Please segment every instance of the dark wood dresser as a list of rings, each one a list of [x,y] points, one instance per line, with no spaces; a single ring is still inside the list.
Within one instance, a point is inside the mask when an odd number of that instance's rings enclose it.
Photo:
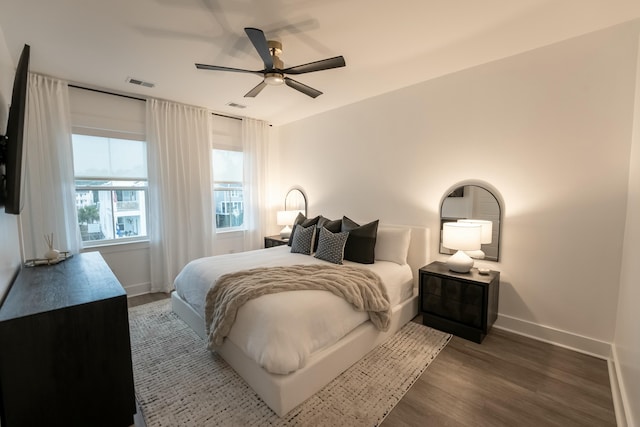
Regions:
[[[126,293],[99,253],[93,252],[76,255],[55,265],[22,268],[0,309],[0,422],[3,427],[59,425],[72,426],[128,426],[133,424],[133,415],[136,411],[131,354]]]

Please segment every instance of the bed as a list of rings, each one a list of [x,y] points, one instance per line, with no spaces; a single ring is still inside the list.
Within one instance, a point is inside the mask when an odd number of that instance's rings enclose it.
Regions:
[[[261,296],[246,303],[238,309],[235,323],[221,345],[214,349],[232,367],[276,414],[282,416],[311,396],[410,321],[418,312],[417,273],[419,268],[428,263],[429,230],[425,228],[382,224],[377,228],[376,259],[373,264],[361,264],[345,260],[343,264],[373,271],[381,278],[387,288],[391,304],[388,330],[380,331],[368,318],[367,313],[357,312],[347,303],[329,292],[312,290],[286,292]],[[290,265],[315,265],[327,262],[308,255],[293,253],[288,245],[271,248],[204,258],[190,262],[177,277],[171,298],[173,311],[205,340],[209,337],[205,325],[205,301],[208,290],[219,276],[251,268]],[[282,357],[280,349],[295,346],[291,356]],[[273,326],[281,329],[270,335],[266,328]],[[338,324],[337,331],[327,327],[328,321]],[[286,322],[286,334],[282,330],[282,324],[276,322]],[[399,235],[407,241],[399,245]]]

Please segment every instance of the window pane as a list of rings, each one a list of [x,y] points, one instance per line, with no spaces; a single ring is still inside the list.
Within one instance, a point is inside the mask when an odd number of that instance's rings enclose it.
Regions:
[[[221,150],[214,149],[212,154],[213,168],[213,175],[214,199],[216,219],[216,229],[222,229],[241,228],[243,225],[244,214],[243,193],[243,153],[239,151]]]
[[[76,189],[76,205],[79,225],[83,242],[87,242],[136,237],[143,237],[147,235],[146,224],[146,191],[134,189],[126,190],[90,190]]]
[[[74,163],[74,172],[76,177],[134,178],[147,179],[147,173],[146,142],[140,141],[110,138],[74,134],[72,136]]]
[[[242,189],[240,186],[239,188],[230,190],[216,189],[214,192],[214,197],[216,217],[216,228],[220,228],[241,227],[243,224],[244,210]]]
[[[146,217],[147,203],[147,171],[146,142],[135,140],[72,134],[76,195],[76,205],[79,225],[83,242],[97,243],[126,238],[133,240],[144,239],[147,235]]]
[[[222,150],[213,149],[213,177],[214,181],[237,182],[242,183],[243,179],[243,153],[238,151]]]

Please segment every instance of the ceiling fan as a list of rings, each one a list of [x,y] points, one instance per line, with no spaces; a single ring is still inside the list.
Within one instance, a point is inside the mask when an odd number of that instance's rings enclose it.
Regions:
[[[250,70],[203,64],[196,63],[196,68],[206,70],[226,71],[255,74],[263,76],[263,81],[248,92],[244,97],[254,97],[260,93],[267,85],[279,85],[284,84],[305,94],[313,98],[322,94],[322,92],[290,78],[284,75],[288,74],[295,75],[342,67],[346,65],[344,58],[341,56],[334,57],[288,68],[283,68],[283,62],[279,56],[282,51],[282,44],[277,41],[267,41],[263,31],[259,29],[249,27],[244,29],[256,50],[264,62],[264,70]]]

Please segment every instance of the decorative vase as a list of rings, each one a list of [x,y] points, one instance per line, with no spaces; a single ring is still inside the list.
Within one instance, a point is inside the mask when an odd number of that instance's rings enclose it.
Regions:
[[[48,247],[48,251],[44,255],[46,259],[50,261],[54,261],[58,260],[60,253],[58,250],[54,249],[54,234],[52,233],[44,236],[45,242],[46,242]]]
[[[51,261],[56,260],[59,258],[60,253],[58,250],[54,249],[50,249],[44,254],[45,258]]]

